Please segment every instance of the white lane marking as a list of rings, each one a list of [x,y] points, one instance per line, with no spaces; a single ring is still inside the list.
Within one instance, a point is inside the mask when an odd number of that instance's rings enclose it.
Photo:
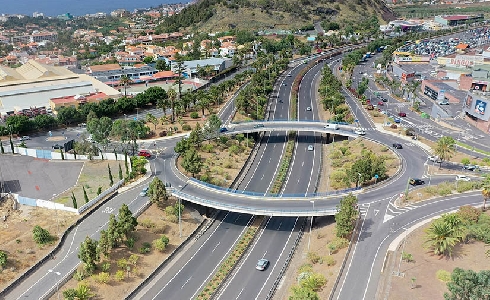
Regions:
[[[181,287],[182,290],[186,284],[191,280],[192,276],[190,277],[189,277]]]
[[[244,289],[243,287],[240,292],[235,299],[235,300],[239,298],[242,293]]]
[[[213,253],[216,249],[220,244],[220,243],[219,241],[213,249],[212,251]]]
[[[155,296],[156,297],[152,298],[153,300],[157,298],[162,291],[176,278],[185,267],[186,265],[192,261],[192,260],[204,246],[207,242],[213,235],[221,225],[226,218],[230,212],[228,212],[222,220],[221,220],[219,225],[217,226],[216,227],[210,235],[204,242],[191,257],[181,268],[165,285]]]

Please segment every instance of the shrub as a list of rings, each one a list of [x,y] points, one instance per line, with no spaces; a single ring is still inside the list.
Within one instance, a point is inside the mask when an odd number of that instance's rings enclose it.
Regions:
[[[391,124],[390,128],[395,129],[397,129],[397,125],[395,124]]]
[[[115,273],[114,277],[116,281],[120,281],[124,280],[125,276],[125,272],[123,270],[119,270]]]
[[[108,272],[111,266],[111,263],[109,262],[104,262],[101,267],[102,271],[104,272]]]
[[[117,265],[120,269],[125,270],[128,264],[128,261],[124,258],[122,258],[117,261]]]
[[[457,213],[459,215],[463,222],[470,224],[473,224],[477,223],[481,213],[481,210],[471,206],[467,205],[460,207]]]
[[[211,144],[206,144],[202,146],[203,150],[208,153],[210,153],[214,152],[214,146]]]
[[[445,283],[450,281],[451,279],[451,273],[445,270],[441,270],[443,269],[436,271],[436,276],[440,281],[445,282]]]
[[[162,235],[159,239],[154,240],[152,243],[154,248],[161,252],[165,251],[166,248],[169,242],[169,240],[167,236],[166,235]]]
[[[200,117],[199,116],[198,112],[192,112],[191,111],[190,116],[192,119],[196,119]]]
[[[321,258],[316,252],[308,252],[307,257],[308,255],[308,258],[312,264],[315,264],[319,262]]]
[[[327,265],[327,266],[331,266],[335,265],[336,262],[332,255],[328,255],[326,256],[325,256],[323,260]]]
[[[403,252],[402,253],[402,260],[403,260],[407,262],[412,262],[413,260],[413,255],[409,253]]]
[[[133,237],[129,237],[125,242],[124,240],[124,244],[130,249],[132,249],[134,246],[135,242],[135,238]]]
[[[160,137],[164,137],[167,136],[167,131],[160,131],[159,134]]]
[[[36,225],[33,230],[33,238],[36,243],[40,245],[43,245],[48,243],[52,241],[53,237],[50,235],[49,231],[37,225]]]
[[[106,284],[109,282],[110,278],[110,277],[109,273],[105,272],[102,272],[93,276],[95,277],[94,279],[97,283]]]
[[[339,250],[344,248],[348,246],[349,242],[346,238],[336,237],[335,237],[332,242],[333,243],[336,245],[336,249]]]
[[[182,125],[182,130],[187,131],[188,131],[192,130],[191,126],[189,124],[186,124]]]
[[[298,271],[298,274],[305,273],[310,273],[314,270],[313,269],[311,264],[305,264],[301,266]]]
[[[79,269],[81,270],[77,270],[75,274],[73,276],[74,279],[78,281],[81,281],[88,277],[90,275],[83,269]]]
[[[154,228],[155,226],[155,224],[151,219],[147,218],[145,219],[144,219],[138,222],[140,225],[148,229],[150,228]]]
[[[175,210],[174,206],[170,205],[166,207],[165,210],[165,214],[167,217],[170,216],[175,215]]]

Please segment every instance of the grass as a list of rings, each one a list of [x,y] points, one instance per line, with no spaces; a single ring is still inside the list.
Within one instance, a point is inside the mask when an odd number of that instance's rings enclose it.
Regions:
[[[490,152],[488,151],[482,150],[461,142],[460,141],[456,141],[456,145],[457,145],[463,148],[479,153],[490,156]]]

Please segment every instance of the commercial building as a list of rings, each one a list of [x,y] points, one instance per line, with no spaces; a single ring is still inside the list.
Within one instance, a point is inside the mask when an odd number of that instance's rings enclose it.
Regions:
[[[446,15],[442,16],[435,16],[434,21],[442,25],[447,26],[454,26],[467,23],[468,22],[472,22],[483,21],[484,19],[483,15]]]
[[[58,67],[41,64],[33,60],[30,60],[20,67],[16,69],[0,66],[0,115],[4,116],[7,115],[20,114],[25,109],[30,109],[49,105],[49,100],[53,98],[77,95],[87,95],[95,93],[104,93],[107,97],[116,98],[120,97],[121,93],[94,78],[84,74],[76,74],[69,70],[63,67]]]
[[[473,91],[468,93],[465,99],[463,109],[466,115],[465,120],[474,126],[483,131],[490,134],[490,121],[489,123],[490,115],[490,92]]]
[[[452,81],[446,80],[447,81],[439,80],[423,80],[421,85],[421,89],[426,96],[433,100],[438,102],[461,103],[466,97],[466,92],[458,90],[456,81]]]
[[[225,69],[225,60],[220,58],[208,58],[208,59],[189,61],[185,61],[182,66],[184,71],[182,73],[184,77],[189,78],[193,76],[197,75],[199,68],[203,68],[209,66],[215,73],[219,73]],[[178,73],[178,64],[172,62],[171,69],[174,73]]]

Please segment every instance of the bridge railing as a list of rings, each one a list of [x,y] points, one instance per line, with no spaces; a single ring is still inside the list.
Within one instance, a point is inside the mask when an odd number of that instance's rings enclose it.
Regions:
[[[214,189],[227,192],[236,194],[240,194],[252,196],[265,197],[290,198],[303,198],[301,197],[307,198],[322,197],[336,195],[344,194],[360,190],[362,188],[352,188],[341,190],[337,190],[328,192],[316,193],[308,193],[286,194],[281,194],[283,195],[272,193],[262,193],[249,191],[237,190],[229,188],[226,188],[211,184],[198,180],[194,178],[190,178],[189,180],[199,185],[202,185]]]
[[[271,124],[279,122],[298,123],[324,123],[341,125],[350,126],[354,125],[353,123],[343,122],[338,122],[330,120],[326,121],[320,120],[300,120],[280,119],[274,119],[273,121],[261,120],[250,120],[236,121],[229,123],[232,124],[236,124],[257,123],[271,123]]]
[[[206,199],[185,193],[178,189],[172,189],[172,195],[179,198],[192,202],[220,209],[239,212],[250,213],[260,213],[266,215],[279,215],[302,216],[308,216],[313,215],[317,216],[324,215],[332,215],[336,214],[337,210],[336,208],[320,209],[282,209],[284,208],[272,209],[246,206],[233,204]]]

